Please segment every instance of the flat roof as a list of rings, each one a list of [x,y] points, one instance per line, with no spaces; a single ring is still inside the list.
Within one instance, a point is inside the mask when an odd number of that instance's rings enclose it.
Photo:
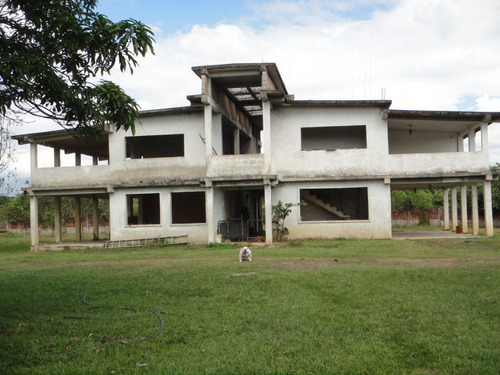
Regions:
[[[285,103],[290,105],[297,106],[324,107],[380,107],[384,109],[388,109],[393,101],[387,100],[294,100],[286,99]]]
[[[388,119],[403,120],[411,120],[413,119],[435,121],[449,121],[482,122],[486,122],[490,124],[494,122],[500,122],[500,112],[484,112],[462,111],[438,111],[416,110],[388,110]]]

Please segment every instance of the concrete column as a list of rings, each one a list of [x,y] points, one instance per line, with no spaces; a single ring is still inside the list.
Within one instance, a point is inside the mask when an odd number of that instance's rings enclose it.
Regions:
[[[34,195],[30,197],[30,224],[31,242],[31,246],[38,246],[39,242],[38,218],[38,197]]]
[[[476,134],[475,129],[470,129],[472,130],[469,130],[468,138],[469,142],[469,152],[474,152],[476,151],[475,142],[475,138]]]
[[[271,142],[271,118],[270,114],[271,110],[271,106],[270,102],[266,101],[262,101],[263,119],[263,123],[262,140],[264,151],[264,157],[265,169],[269,174],[271,171],[271,155],[272,151]]]
[[[93,159],[93,165],[98,165],[98,157],[94,156]]]
[[[461,201],[461,219],[462,229],[463,233],[468,233],[468,225],[467,204],[467,187],[466,185],[462,185],[460,189]]]
[[[54,218],[55,224],[54,222],[55,242],[59,244],[62,240],[62,233],[61,228],[62,230],[61,221],[61,197],[59,196],[55,196],[54,199]]]
[[[37,144],[35,143],[31,143],[30,146],[30,160],[31,172],[33,175],[33,171],[37,168],[38,168],[37,157]]]
[[[472,233],[475,237],[476,236],[478,235],[479,223],[478,202],[478,194],[477,185],[475,184],[471,186],[471,195],[472,217]]]
[[[93,209],[93,238],[95,241],[99,240],[99,225],[98,206],[98,198],[95,196],[92,197]]]
[[[448,230],[450,229],[449,222],[450,218],[449,217],[449,190],[451,190],[447,188],[443,190],[443,196],[444,216],[444,230]]]
[[[234,132],[234,153],[235,155],[239,155],[240,153],[240,132],[238,128],[236,128]]]
[[[75,153],[75,166],[81,166],[81,154],[79,153]]]
[[[464,136],[462,135],[461,134],[458,138],[458,152],[464,152]]]
[[[81,241],[81,200],[79,196],[75,196],[74,198],[75,208],[75,241],[77,242]]]
[[[61,163],[60,149],[58,148],[54,148],[54,167],[60,167]]]
[[[453,188],[451,189],[452,207],[452,231],[455,232],[456,232],[457,222],[458,224],[457,209],[457,188]]]
[[[206,160],[208,164],[208,162],[212,155],[213,144],[212,141],[213,126],[212,121],[213,116],[212,112],[212,108],[210,104],[208,104],[204,106],[204,111],[205,133],[205,142]]]
[[[266,240],[266,244],[270,245],[273,241],[273,231],[272,218],[273,220],[272,213],[272,208],[271,189],[271,185],[267,183],[264,187],[265,210],[265,224]]]
[[[216,232],[215,228],[214,209],[214,188],[210,185],[206,190],[206,213],[207,235],[207,243],[215,243],[215,237]]]
[[[484,206],[484,219],[486,236],[491,237],[494,235],[493,225],[492,198],[491,187],[491,181],[485,180],[483,184]]]
[[[481,150],[485,155],[489,155],[489,144],[488,137],[489,139],[488,132],[488,122],[482,122],[480,127],[481,133]]]

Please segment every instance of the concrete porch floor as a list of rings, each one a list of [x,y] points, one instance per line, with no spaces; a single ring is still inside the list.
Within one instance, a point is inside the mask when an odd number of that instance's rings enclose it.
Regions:
[[[392,239],[396,240],[415,239],[450,239],[473,238],[480,236],[474,236],[471,234],[458,234],[454,232],[441,230],[441,231],[435,230],[437,231],[392,231]]]

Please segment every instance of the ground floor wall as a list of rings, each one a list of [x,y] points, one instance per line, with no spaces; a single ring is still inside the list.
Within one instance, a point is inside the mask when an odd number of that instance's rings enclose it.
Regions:
[[[189,242],[196,243],[207,242],[207,225],[205,217],[201,218],[205,213],[205,207],[186,207],[184,210],[180,209],[172,210],[178,202],[189,205],[188,197],[198,198],[200,194],[205,196],[205,189],[198,187],[156,187],[138,189],[116,189],[110,196],[110,234],[111,240],[118,240],[187,235]],[[149,216],[152,220],[141,222],[131,219],[137,217],[138,212],[130,212],[130,198],[139,198],[153,195],[158,198],[158,203],[150,203],[142,209],[149,211],[148,213],[141,213],[145,217]],[[193,215],[189,216],[191,210],[197,210],[198,218]],[[151,210],[157,211],[151,216]]]
[[[295,204],[285,222],[285,226],[288,230],[288,239],[320,238],[391,238],[392,234],[391,225],[391,203],[390,186],[381,181],[347,181],[343,182],[307,182],[281,184],[272,190],[272,196],[273,206],[279,201],[286,202],[299,203],[304,196],[303,191],[308,190],[318,191],[324,189],[362,189],[366,192],[367,200],[363,199],[363,204],[367,204],[367,214],[362,215],[362,219],[351,219],[347,215],[335,220],[305,220],[301,213],[302,206]]]

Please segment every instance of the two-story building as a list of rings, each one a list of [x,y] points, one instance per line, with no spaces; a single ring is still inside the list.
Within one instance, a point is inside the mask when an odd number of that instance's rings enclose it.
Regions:
[[[492,236],[491,180],[488,152],[488,124],[500,121],[500,113],[391,110],[389,100],[331,100],[300,101],[289,94],[276,65],[272,63],[202,66],[192,68],[201,80],[201,94],[188,96],[191,105],[184,107],[142,111],[135,135],[109,126],[98,139],[83,139],[66,130],[15,136],[19,143],[31,144],[31,207],[32,247],[38,244],[37,198],[50,195],[55,198],[56,242],[61,240],[60,197],[75,197],[77,228],[80,215],[78,202],[83,197],[92,197],[97,208],[98,199],[109,199],[110,240],[123,240],[149,237],[187,235],[190,242],[209,243],[222,239],[243,240],[261,236],[270,244],[273,239],[272,207],[280,201],[295,204],[286,220],[289,238],[391,238],[391,189],[445,189],[445,229],[455,228],[460,220],[467,233],[467,209],[457,210],[457,188],[460,188],[462,207],[466,207],[467,189],[471,188],[472,206],[472,234],[478,234],[478,184],[482,184],[484,191],[484,219],[487,236]],[[38,162],[38,145],[54,149],[53,166],[40,168]],[[61,150],[76,156],[74,166],[61,166]],[[92,165],[81,165],[82,154],[92,158]],[[450,190],[452,207],[447,207]],[[77,229],[76,240],[81,239]]]

